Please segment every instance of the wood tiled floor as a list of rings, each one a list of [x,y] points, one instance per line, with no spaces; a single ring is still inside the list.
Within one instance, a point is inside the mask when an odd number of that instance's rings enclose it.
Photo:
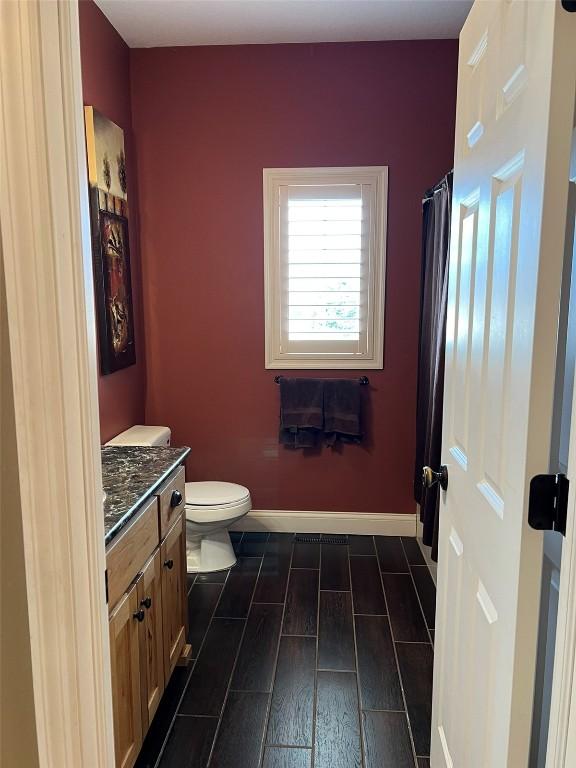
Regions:
[[[189,576],[190,639],[195,660],[188,669],[177,668],[162,701],[137,763],[137,768],[422,768],[429,765],[435,587],[415,540],[395,537],[348,536],[348,544],[297,542],[292,534],[234,533],[233,539],[239,562],[230,572]]]

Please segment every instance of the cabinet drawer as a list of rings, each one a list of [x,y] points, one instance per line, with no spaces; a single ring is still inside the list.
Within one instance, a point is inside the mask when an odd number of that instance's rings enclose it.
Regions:
[[[124,532],[112,543],[106,554],[106,561],[108,576],[108,599],[109,609],[113,609],[115,605],[138,574],[154,550],[159,544],[158,515],[158,501],[155,496],[144,506],[142,510],[126,528]]]
[[[167,482],[158,493],[160,514],[160,536],[162,540],[165,537],[173,524],[184,511],[185,507],[185,471],[184,467],[180,467],[168,480]]]

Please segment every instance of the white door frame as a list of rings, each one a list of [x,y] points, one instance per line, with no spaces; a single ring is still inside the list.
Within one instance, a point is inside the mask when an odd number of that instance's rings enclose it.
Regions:
[[[108,630],[104,580],[105,561],[92,273],[82,100],[78,10],[76,1],[13,0],[0,3],[0,221],[13,384],[21,508],[5,508],[5,514],[22,514],[35,715],[40,766],[54,768],[108,768],[114,765]]]
[[[570,484],[566,533],[562,548],[558,612],[554,661],[554,667],[547,754],[546,764],[547,768],[562,768],[566,766],[576,765],[576,683],[575,679],[576,663],[576,385],[573,392],[569,453],[567,474]],[[576,127],[573,134],[571,173],[570,180],[576,182]]]

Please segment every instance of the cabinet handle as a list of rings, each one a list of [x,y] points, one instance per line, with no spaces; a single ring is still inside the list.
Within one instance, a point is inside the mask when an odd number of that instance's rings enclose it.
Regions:
[[[145,613],[143,609],[140,609],[140,610],[133,614],[133,618],[137,620],[139,621],[137,622],[143,622],[145,618]]]
[[[183,499],[182,493],[178,490],[174,490],[171,495],[170,506],[173,508],[177,507],[182,503]]]
[[[147,597],[141,601],[140,605],[146,608],[146,609],[150,609],[150,608],[152,604],[152,598],[149,596]]]
[[[168,559],[164,562],[164,565],[167,569],[171,570],[173,567],[174,563],[173,559]]]

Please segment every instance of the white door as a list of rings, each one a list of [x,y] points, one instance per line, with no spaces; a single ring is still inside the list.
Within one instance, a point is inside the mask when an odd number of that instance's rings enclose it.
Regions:
[[[527,525],[528,492],[531,476],[548,472],[555,373],[555,354],[565,228],[570,146],[574,110],[576,70],[576,14],[567,13],[556,0],[476,0],[460,38],[453,209],[446,349],[443,461],[449,470],[449,485],[440,507],[438,595],[431,758],[432,768],[525,768],[528,764],[533,695],[543,536]]]

